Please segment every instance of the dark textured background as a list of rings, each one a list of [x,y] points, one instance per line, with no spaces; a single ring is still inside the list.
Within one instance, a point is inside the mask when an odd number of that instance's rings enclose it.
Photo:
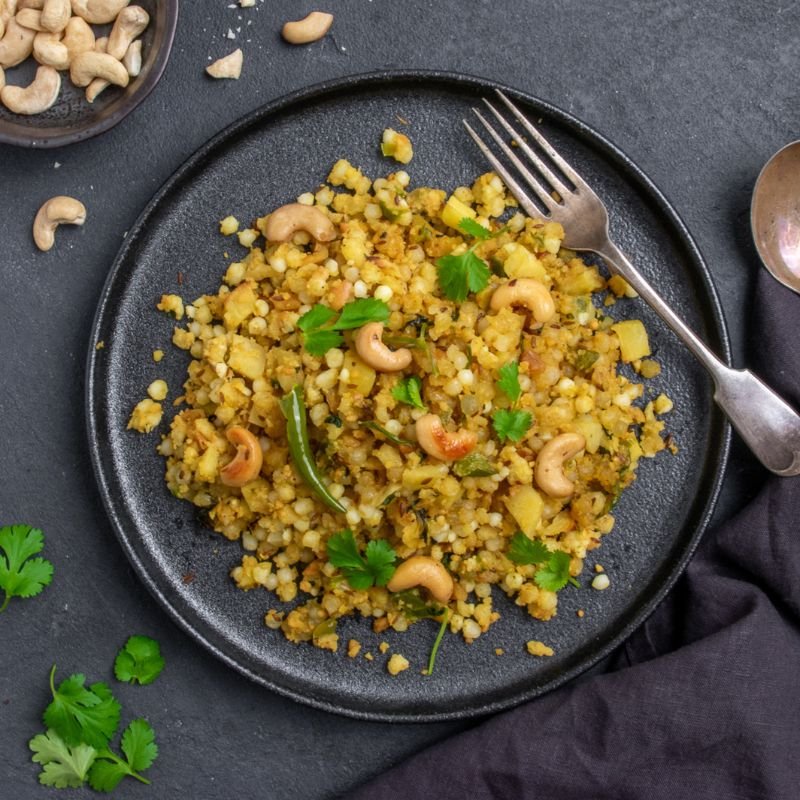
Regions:
[[[387,68],[428,68],[481,75],[523,89],[571,112],[608,137],[644,169],[683,216],[713,272],[730,326],[736,365],[748,364],[748,299],[758,265],[749,237],[749,196],[760,167],[773,151],[799,135],[800,95],[797,78],[799,6],[786,0],[734,8],[721,0],[591,4],[577,0],[532,3],[342,2],[327,7],[337,15],[331,36],[309,47],[291,49],[278,38],[281,23],[311,10],[311,5],[269,1],[248,10],[228,9],[225,0],[184,1],[173,55],[161,83],[143,105],[111,132],[84,144],[45,153],[0,146],[0,270],[0,364],[0,523],[26,522],[43,528],[56,573],[53,585],[34,601],[14,601],[0,619],[0,757],[3,798],[44,797],[25,743],[41,728],[39,715],[47,700],[47,672],[54,661],[65,674],[81,670],[95,680],[110,679],[115,650],[135,631],[161,640],[168,667],[153,688],[119,687],[125,715],[146,715],[155,726],[162,754],[151,772],[155,787],[128,785],[118,792],[122,797],[333,797],[464,724],[398,725],[359,722],[308,709],[259,688],[223,666],[174,627],[134,577],[109,527],[92,477],[83,422],[83,373],[91,320],[103,281],[123,236],[155,190],[184,159],[212,134],[265,101],[328,78]],[[85,228],[62,231],[49,255],[35,251],[29,226],[41,201],[58,192],[82,197],[90,213]],[[724,518],[751,496],[762,474],[737,444],[718,515]],[[209,55],[219,57],[235,46],[224,34],[239,26],[246,60],[240,82],[211,82],[202,74]]]

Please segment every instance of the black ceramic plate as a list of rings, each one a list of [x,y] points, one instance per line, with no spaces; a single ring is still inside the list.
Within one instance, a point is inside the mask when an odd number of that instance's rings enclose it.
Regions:
[[[141,579],[180,625],[217,656],[252,679],[301,702],[360,718],[420,721],[464,717],[499,710],[546,692],[579,674],[620,644],[651,612],[682,572],[710,518],[727,456],[728,428],[712,401],[712,387],[704,372],[641,301],[626,301],[613,310],[645,319],[662,374],[650,384],[650,393],[667,392],[676,402],[668,424],[680,451],[642,462],[637,482],[616,507],[617,526],[587,563],[583,589],[567,588],[560,595],[558,617],[540,624],[495,592],[502,619],[469,647],[459,636],[445,636],[432,677],[420,675],[436,632],[436,623],[424,620],[405,633],[373,634],[367,622],[353,617],[340,625],[341,641],[357,637],[376,656],[373,662],[290,643],[263,625],[263,612],[279,604],[265,591],[240,592],[227,575],[241,559],[241,547],[201,527],[190,504],[175,500],[164,487],[164,463],[154,450],[159,437],[125,431],[130,412],[154,378],[166,378],[174,398],[183,382],[188,356],[170,345],[173,322],[154,308],[162,292],[176,292],[188,300],[217,289],[227,264],[244,254],[233,239],[219,236],[218,220],[230,213],[247,222],[321,184],[337,158],[346,157],[376,178],[397,166],[380,156],[378,144],[385,126],[403,127],[414,142],[415,156],[409,167],[413,184],[453,189],[488,169],[460,123],[491,85],[478,80],[444,75],[394,73],[350,78],[295,94],[258,110],[205,145],[159,191],[128,235],[107,282],[99,304],[88,361],[87,404],[89,436],[97,479],[115,531]],[[506,88],[607,202],[617,242],[715,351],[727,357],[727,342],[718,302],[700,255],[673,209],[634,164],[587,126],[542,102]],[[411,660],[412,668],[393,679],[377,646],[382,640]],[[588,588],[594,562],[602,562],[611,579],[611,588],[601,593]],[[525,641],[539,639],[555,648],[554,658],[535,658],[526,653]],[[168,354],[159,365],[150,356],[159,347]],[[160,430],[165,432],[174,409],[169,406]]]

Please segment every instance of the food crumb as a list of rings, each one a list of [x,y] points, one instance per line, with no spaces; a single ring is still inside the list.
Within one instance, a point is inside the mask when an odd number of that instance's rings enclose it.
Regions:
[[[604,572],[604,568],[601,564],[597,563],[599,564],[595,564],[594,568],[595,572],[599,574]]]
[[[495,655],[500,656],[504,655],[504,649],[499,647],[495,649]]]
[[[610,587],[610,580],[606,574],[600,574],[595,577],[592,582],[592,586],[595,590],[602,591]]]
[[[387,664],[387,669],[390,674],[394,676],[409,668],[409,661],[402,655],[396,653],[392,655]]]
[[[576,614],[579,618],[583,618],[585,615],[585,611],[582,609],[578,609],[576,613]]]
[[[359,653],[361,649],[361,643],[355,639],[351,639],[348,643],[347,654],[350,658],[355,658]]]
[[[371,652],[367,652],[364,656],[365,660],[372,661],[374,658],[373,654]]]
[[[176,320],[181,320],[184,315],[184,303],[180,296],[173,294],[163,294],[160,301],[155,308],[166,313],[172,313]]]
[[[145,398],[136,405],[131,415],[127,428],[143,433],[148,433],[154,429],[160,422],[163,415],[163,410],[161,404],[149,398]]]
[[[265,615],[264,622],[265,620],[265,625],[271,629],[275,630],[279,629],[284,617],[284,613],[275,609],[270,609]]]
[[[379,651],[383,654],[385,654],[388,650],[390,646],[389,643],[384,641],[380,643],[379,647]]]
[[[162,401],[167,397],[168,391],[168,384],[162,379],[155,380],[148,386],[147,391],[148,395],[155,401]]]
[[[230,215],[220,221],[220,233],[227,236],[236,233],[239,228],[239,221],[234,216]]]
[[[95,346],[95,351],[99,351],[105,348],[105,343],[102,339],[100,342],[99,340]]]
[[[153,351],[152,357],[154,362],[160,363],[164,356],[164,351],[159,349]]]
[[[413,148],[409,137],[390,128],[386,128],[383,133],[382,138],[381,151],[384,156],[391,157],[400,163],[407,164],[413,159]]]
[[[534,656],[545,657],[549,657],[554,655],[554,650],[540,641],[532,640],[526,643],[528,653]]]
[[[185,585],[189,585],[194,581],[196,576],[195,573],[190,571],[186,573],[182,576],[182,583]]]

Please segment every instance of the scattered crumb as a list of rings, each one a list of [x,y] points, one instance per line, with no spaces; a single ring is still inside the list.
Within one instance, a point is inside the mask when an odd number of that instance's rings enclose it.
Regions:
[[[601,564],[597,563],[599,564],[595,564],[594,568],[595,572],[599,574],[604,572],[604,568]]]
[[[579,618],[583,618],[585,615],[585,611],[582,609],[578,609],[576,613],[576,614]]]
[[[554,655],[554,650],[538,640],[530,640],[526,645],[528,653],[534,656],[545,657],[549,657]]]
[[[593,580],[591,585],[595,590],[602,591],[610,587],[610,580],[606,574],[598,574]]]
[[[350,658],[355,658],[359,653],[361,649],[361,643],[355,639],[351,639],[348,643],[347,654]]]
[[[154,362],[159,363],[161,362],[164,356],[164,351],[159,349],[154,350],[152,355]]]
[[[61,163],[57,161],[54,164],[54,169],[58,169],[61,167]]]
[[[390,646],[389,643],[384,641],[380,643],[379,648],[378,648],[381,653],[384,654],[388,651]]]
[[[183,272],[179,271],[177,274],[177,282],[180,287],[183,283]]]
[[[95,351],[99,351],[105,348],[105,343],[102,339],[100,342],[99,340],[95,346]]]
[[[388,128],[383,131],[382,137],[381,150],[384,156],[391,157],[399,163],[407,164],[413,159],[413,148],[410,139],[404,134],[398,132],[390,128]]]
[[[186,573],[182,576],[182,583],[185,585],[189,585],[194,581],[196,577],[195,573],[190,571]]]
[[[394,676],[409,668],[409,662],[406,658],[399,654],[396,653],[392,655],[387,664],[387,669],[390,674]]]
[[[216,79],[230,79],[237,80],[241,75],[243,63],[243,53],[240,47],[226,56],[215,61],[205,68],[208,75]]]
[[[410,124],[408,120],[401,116],[396,114],[396,118],[399,123],[403,125],[407,125]]]
[[[163,410],[161,404],[149,398],[145,398],[135,406],[128,423],[127,428],[143,433],[150,433],[160,422],[163,415]]]
[[[504,655],[504,649],[499,647],[495,649],[495,655],[500,656]]]
[[[168,384],[162,379],[155,380],[148,386],[147,391],[148,395],[155,401],[162,401],[167,397],[168,391]]]
[[[366,654],[365,652],[364,658],[369,661],[372,661],[374,658],[373,654],[371,652],[367,652]]]
[[[176,320],[181,320],[184,315],[184,306],[183,301],[178,295],[170,294],[164,294],[156,307],[157,309],[166,313],[172,313]]]
[[[279,629],[284,617],[284,612],[274,609],[270,609],[265,615],[264,622],[265,620],[265,625],[271,629],[275,630]]]
[[[236,34],[233,31],[233,30],[229,28],[226,35],[226,38],[233,40],[237,39],[236,38]]]

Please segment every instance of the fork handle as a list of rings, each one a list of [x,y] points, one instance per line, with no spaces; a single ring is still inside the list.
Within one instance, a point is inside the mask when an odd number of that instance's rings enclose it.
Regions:
[[[603,249],[597,251],[613,270],[624,278],[680,338],[711,375],[715,386],[714,398],[739,434],[762,464],[773,473],[783,476],[800,475],[800,415],[760,379],[748,370],[738,370],[727,367],[673,310],[615,244],[609,240]]]

